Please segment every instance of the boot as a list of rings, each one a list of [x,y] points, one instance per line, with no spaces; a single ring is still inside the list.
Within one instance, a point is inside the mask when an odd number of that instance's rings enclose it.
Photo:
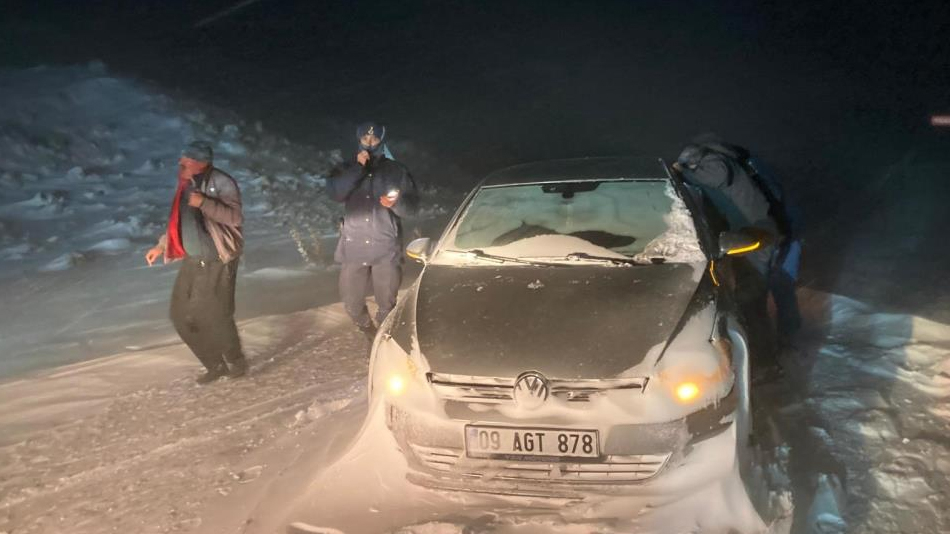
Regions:
[[[204,385],[210,383],[227,374],[228,372],[227,366],[223,362],[215,366],[211,367],[204,373],[196,378],[196,382],[200,385]]]
[[[235,379],[243,376],[247,373],[248,367],[247,363],[244,357],[242,357],[233,361],[229,363],[229,369],[227,375],[229,379]]]
[[[371,323],[368,325],[357,325],[359,330],[360,330],[371,344],[373,343],[377,332],[377,328]]]

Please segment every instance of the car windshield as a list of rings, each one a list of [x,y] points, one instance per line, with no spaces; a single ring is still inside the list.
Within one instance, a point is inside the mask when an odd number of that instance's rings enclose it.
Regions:
[[[640,263],[676,262],[689,263],[704,260],[689,211],[667,180],[646,180],[617,179],[611,180],[524,184],[486,187],[478,191],[441,248],[450,255],[483,258],[488,254],[504,258],[563,260],[567,262],[600,262],[613,265]]]

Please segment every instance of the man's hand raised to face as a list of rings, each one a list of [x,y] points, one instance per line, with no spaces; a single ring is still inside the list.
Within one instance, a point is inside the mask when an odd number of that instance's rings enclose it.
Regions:
[[[189,206],[196,208],[200,207],[203,203],[206,197],[200,192],[196,191],[192,191],[189,196],[188,201]]]
[[[365,166],[370,157],[369,151],[363,150],[357,154],[357,161],[361,166]]]

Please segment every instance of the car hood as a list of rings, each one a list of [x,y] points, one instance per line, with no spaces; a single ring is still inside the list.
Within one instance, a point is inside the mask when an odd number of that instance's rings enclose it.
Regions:
[[[415,328],[419,347],[432,372],[478,376],[513,377],[527,370],[536,370],[552,378],[571,379],[613,377],[641,363],[651,348],[666,341],[674,333],[696,292],[699,266],[687,264],[660,264],[626,267],[587,266],[541,267],[511,266],[427,266],[415,289]]]

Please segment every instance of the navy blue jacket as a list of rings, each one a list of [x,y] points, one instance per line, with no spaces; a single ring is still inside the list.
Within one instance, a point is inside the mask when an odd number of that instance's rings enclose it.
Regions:
[[[414,215],[418,206],[418,190],[412,177],[404,165],[383,156],[373,157],[364,167],[354,162],[347,164],[332,172],[327,185],[329,195],[335,200],[345,204],[343,223],[334,259],[340,263],[369,265],[402,262],[402,218]],[[390,209],[380,204],[380,197],[385,195],[392,189],[399,189],[399,198]]]

